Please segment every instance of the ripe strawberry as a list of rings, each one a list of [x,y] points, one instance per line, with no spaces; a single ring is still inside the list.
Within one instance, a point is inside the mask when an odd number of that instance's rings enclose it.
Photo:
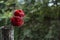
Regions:
[[[15,16],[11,18],[11,22],[13,26],[21,26],[25,23],[24,22],[19,16]]]
[[[25,15],[23,10],[15,10],[14,15],[15,16],[25,17],[23,16]]]

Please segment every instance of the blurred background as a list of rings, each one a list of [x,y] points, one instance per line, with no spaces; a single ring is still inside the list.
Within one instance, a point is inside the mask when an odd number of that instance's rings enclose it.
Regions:
[[[24,19],[25,23],[21,28],[15,27],[14,30],[15,30],[14,33],[14,40],[60,40],[60,0],[0,0],[0,27],[5,25],[10,26],[11,25],[10,20],[10,18],[13,14],[14,10],[19,9],[23,9],[25,13],[25,15]],[[0,36],[1,34],[1,29],[0,31]],[[6,18],[7,20],[8,21],[5,20]],[[0,38],[1,40],[1,35]]]

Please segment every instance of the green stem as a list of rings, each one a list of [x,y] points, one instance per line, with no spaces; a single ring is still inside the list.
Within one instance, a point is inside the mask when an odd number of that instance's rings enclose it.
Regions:
[[[5,18],[5,26],[7,26],[8,22],[8,18]]]

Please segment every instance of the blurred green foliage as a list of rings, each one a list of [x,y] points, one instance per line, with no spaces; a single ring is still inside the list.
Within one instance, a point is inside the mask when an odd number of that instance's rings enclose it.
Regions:
[[[15,31],[14,32],[15,32],[14,37],[15,40],[60,40],[60,31],[59,30],[60,30],[60,5],[57,6],[57,3],[55,7],[53,4],[52,6],[48,6],[48,2],[49,0],[44,0],[42,2],[38,0],[36,3],[35,0],[31,0],[31,2],[28,1],[26,0],[24,0],[25,3],[24,4],[20,4],[16,0],[15,1],[14,0],[5,0],[5,1],[4,0],[0,0],[5,2],[0,3],[0,14],[1,16],[0,16],[0,26],[4,26],[5,23],[4,22],[6,22],[5,20],[6,17],[8,20],[7,22],[9,26],[11,24],[9,18],[12,16],[13,12],[15,9],[23,9],[25,13],[25,17],[24,17],[25,24],[21,28],[16,27],[14,28]],[[59,0],[56,1],[60,2]],[[27,2],[27,3],[26,3]],[[9,22],[9,23],[8,22]]]

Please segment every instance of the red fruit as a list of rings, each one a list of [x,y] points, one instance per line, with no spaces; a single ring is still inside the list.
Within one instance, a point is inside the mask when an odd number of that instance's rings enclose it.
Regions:
[[[17,16],[24,17],[24,15],[25,15],[23,10],[17,10],[14,12],[14,16]]]
[[[19,16],[16,16],[11,18],[11,22],[13,26],[21,26],[25,23],[24,22]]]

